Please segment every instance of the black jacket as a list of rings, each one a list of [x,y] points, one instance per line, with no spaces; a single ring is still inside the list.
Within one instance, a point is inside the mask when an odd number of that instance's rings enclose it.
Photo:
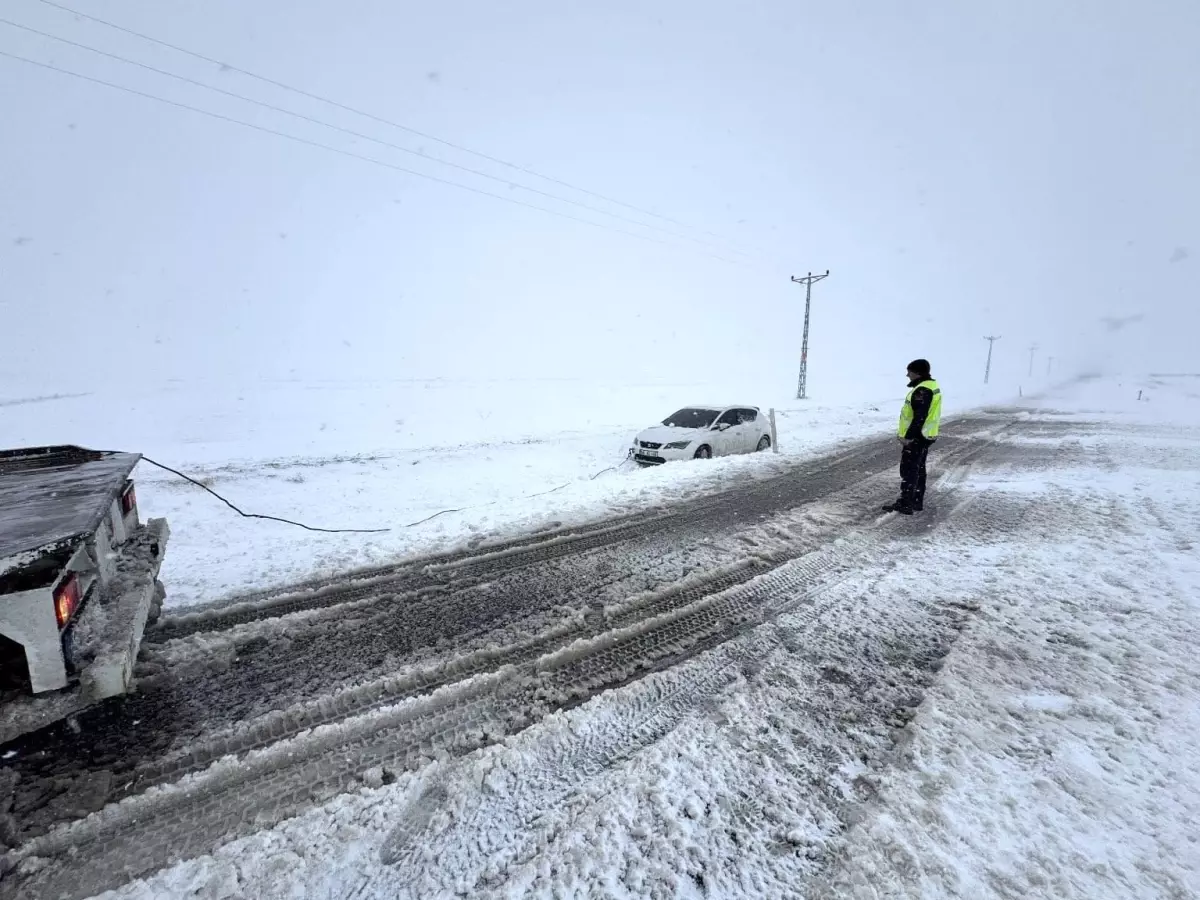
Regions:
[[[923,436],[922,429],[928,416],[934,393],[928,388],[918,388],[912,393],[911,402],[913,413],[913,419],[904,438],[911,440],[916,440],[928,443],[933,442]],[[910,382],[909,387],[912,387],[927,379],[923,378],[916,382]]]

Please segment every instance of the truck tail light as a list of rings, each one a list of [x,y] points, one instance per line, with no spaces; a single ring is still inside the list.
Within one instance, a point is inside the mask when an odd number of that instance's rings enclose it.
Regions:
[[[121,508],[123,516],[127,516],[132,512],[136,510],[137,504],[136,494],[133,482],[129,482],[121,496]]]
[[[82,599],[78,578],[72,573],[54,592],[54,598],[56,617],[60,629],[64,628],[78,609]]]

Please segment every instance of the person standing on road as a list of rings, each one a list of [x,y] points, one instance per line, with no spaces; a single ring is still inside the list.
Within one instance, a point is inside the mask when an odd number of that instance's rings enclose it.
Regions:
[[[901,411],[898,428],[898,440],[903,443],[900,466],[901,495],[898,500],[883,507],[884,511],[894,511],[904,515],[910,515],[923,509],[926,486],[926,464],[928,451],[938,436],[942,398],[939,384],[932,378],[930,363],[924,359],[916,359],[907,366],[908,391]]]

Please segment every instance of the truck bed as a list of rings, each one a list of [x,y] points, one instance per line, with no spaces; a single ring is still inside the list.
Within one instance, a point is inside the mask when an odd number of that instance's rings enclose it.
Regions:
[[[0,451],[0,576],[18,561],[51,552],[95,530],[120,492],[141,455],[132,453],[108,453],[63,446],[30,450]]]

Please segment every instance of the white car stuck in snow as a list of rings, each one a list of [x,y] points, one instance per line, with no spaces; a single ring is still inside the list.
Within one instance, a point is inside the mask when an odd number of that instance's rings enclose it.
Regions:
[[[763,451],[771,446],[769,423],[758,407],[746,406],[722,407],[695,406],[683,408],[666,419],[659,425],[645,430],[637,435],[631,453],[633,459],[641,466],[658,465],[668,461],[711,457]]]

